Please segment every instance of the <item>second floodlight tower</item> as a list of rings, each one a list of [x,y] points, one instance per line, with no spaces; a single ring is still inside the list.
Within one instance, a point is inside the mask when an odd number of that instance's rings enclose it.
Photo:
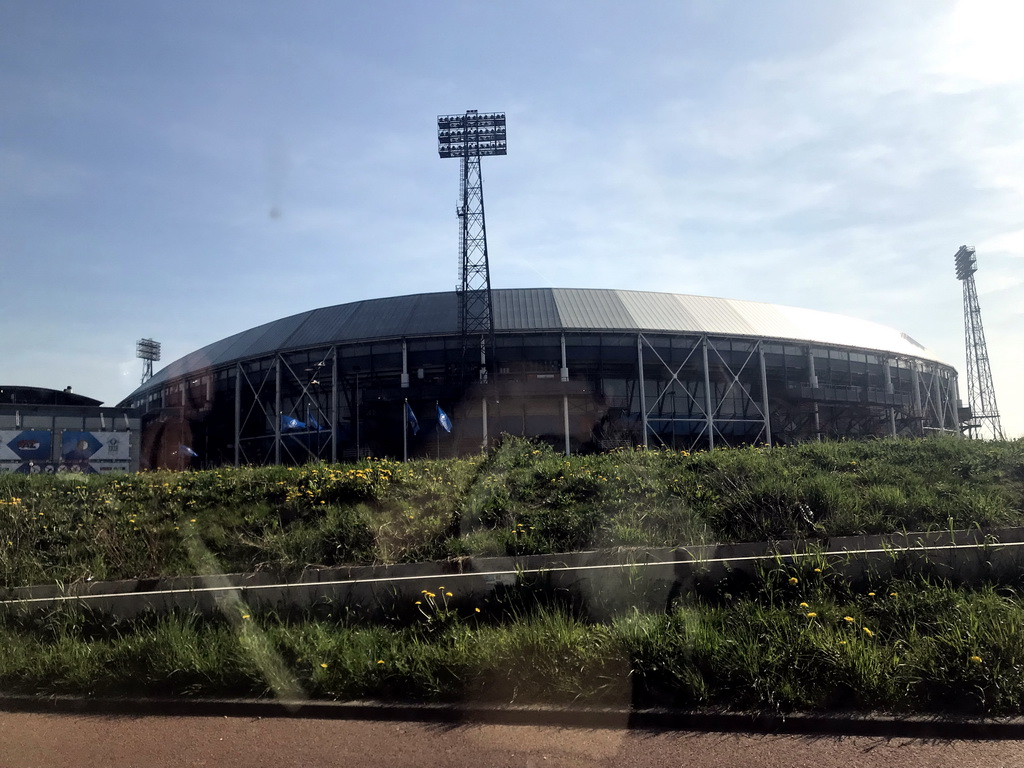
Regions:
[[[974,275],[978,269],[975,248],[962,245],[954,256],[957,277],[963,284],[964,317],[968,391],[968,401],[973,423],[968,425],[968,434],[977,437],[986,437],[999,440],[1004,438],[995,393],[986,340],[982,323],[981,312]]]
[[[463,376],[467,375],[471,367],[469,352],[479,339],[480,361],[478,374],[480,382],[488,381],[488,366],[493,365],[494,331],[482,179],[480,163],[481,156],[507,155],[505,113],[469,111],[463,114],[437,116],[438,150],[440,158],[461,158],[460,197],[457,207],[457,215],[460,221],[460,249],[459,282],[457,288],[462,342]],[[488,347],[492,353],[488,359]]]
[[[161,360],[161,344],[149,338],[137,340],[136,353],[137,358],[143,360],[143,370],[141,381],[143,385],[153,376],[153,362]]]

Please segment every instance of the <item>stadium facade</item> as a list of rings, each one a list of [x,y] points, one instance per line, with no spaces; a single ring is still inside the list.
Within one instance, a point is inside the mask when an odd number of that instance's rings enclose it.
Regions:
[[[143,465],[180,465],[182,445],[198,453],[192,464],[259,464],[351,459],[360,456],[450,456],[476,451],[502,433],[537,437],[571,453],[641,445],[685,450],[743,444],[779,444],[810,440],[960,432],[956,371],[905,333],[881,325],[823,312],[769,304],[686,295],[616,290],[552,289],[506,289],[493,291],[494,337],[489,372],[467,378],[457,292],[431,293],[362,301],[307,311],[227,337],[169,364],[120,403],[144,414]],[[451,418],[451,433],[439,424],[439,408]]]

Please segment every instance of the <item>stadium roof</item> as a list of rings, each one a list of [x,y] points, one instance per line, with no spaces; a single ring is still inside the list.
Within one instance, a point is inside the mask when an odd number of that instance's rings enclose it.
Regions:
[[[938,357],[904,333],[879,324],[825,312],[763,303],[688,295],[606,289],[541,289],[493,290],[493,308],[496,332],[549,331],[600,331],[706,333],[713,335],[763,337],[862,348],[939,361]],[[212,343],[164,367],[136,392],[145,390],[185,374],[279,351],[376,339],[424,337],[459,333],[457,293],[443,292],[366,300],[316,309],[276,320]]]

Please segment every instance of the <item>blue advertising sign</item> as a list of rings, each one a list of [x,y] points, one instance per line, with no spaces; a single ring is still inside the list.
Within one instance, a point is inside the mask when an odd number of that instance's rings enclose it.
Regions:
[[[61,456],[61,461],[82,462],[88,461],[104,446],[92,432],[64,431],[62,435]]]
[[[33,460],[47,461],[51,458],[52,440],[50,430],[26,430],[19,432],[4,431],[0,438],[4,450],[0,450],[0,460],[20,460],[24,461]]]

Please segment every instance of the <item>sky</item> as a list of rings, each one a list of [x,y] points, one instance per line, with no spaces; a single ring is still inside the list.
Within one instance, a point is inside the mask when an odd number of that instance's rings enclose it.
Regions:
[[[458,278],[458,162],[436,156],[436,115],[475,109],[507,113],[509,155],[482,161],[492,286],[614,288],[710,295],[807,307],[879,322],[905,331],[958,369],[966,401],[962,295],[952,257],[962,243],[978,249],[977,284],[1002,423],[1008,436],[1024,436],[1024,309],[1024,85],[1024,4],[991,0],[825,3],[819,0],[610,2],[603,0],[421,1],[78,0],[0,0],[0,384],[65,388],[115,404],[139,385],[135,340],[152,337],[163,345],[163,364],[232,333],[312,308],[371,298],[454,289]]]

